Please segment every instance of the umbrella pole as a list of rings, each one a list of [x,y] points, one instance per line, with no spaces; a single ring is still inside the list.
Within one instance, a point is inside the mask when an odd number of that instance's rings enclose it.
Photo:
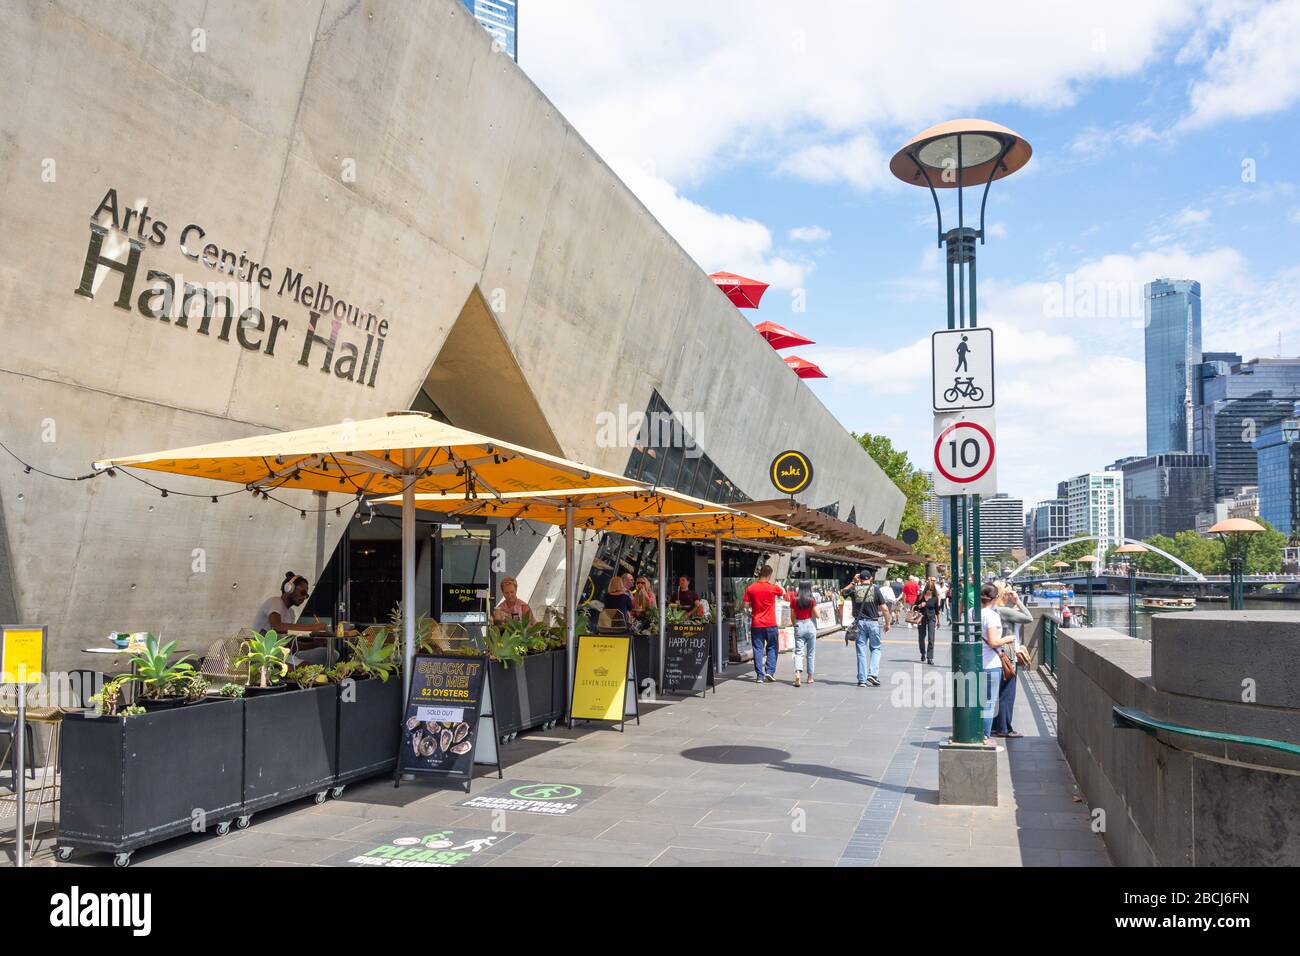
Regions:
[[[666,649],[666,583],[668,571],[666,564],[666,528],[664,523],[661,519],[658,523],[658,557],[659,579],[659,633],[658,637],[659,655],[658,679],[657,687],[662,688],[663,684]]]
[[[722,591],[723,562],[722,549],[722,535],[715,535],[714,549],[715,561],[715,601],[713,614],[716,630],[716,669],[719,673],[724,667],[727,656],[724,652],[723,644]]]
[[[572,709],[576,632],[576,579],[574,539],[574,518],[572,500],[566,500],[564,533],[565,547],[565,615],[566,637],[566,701],[565,705],[568,727],[573,727]]]
[[[415,615],[416,565],[415,553],[416,517],[415,492],[413,477],[410,473],[414,465],[415,451],[407,448],[403,453],[404,477],[408,479],[402,497],[401,536],[402,560],[403,682],[403,700],[408,700],[412,675],[416,627]]]

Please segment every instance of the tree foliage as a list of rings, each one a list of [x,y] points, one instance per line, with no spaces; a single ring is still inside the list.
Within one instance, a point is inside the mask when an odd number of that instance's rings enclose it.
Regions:
[[[898,534],[909,529],[917,530],[918,539],[912,547],[914,553],[942,563],[948,554],[949,542],[936,521],[927,518],[922,511],[929,489],[929,483],[924,473],[912,465],[906,452],[895,449],[890,439],[884,436],[854,433],[854,438],[906,497]],[[924,575],[924,566],[919,563],[900,570],[905,574]]]
[[[1217,536],[1202,536],[1193,530],[1183,530],[1172,537],[1157,535],[1145,540],[1145,544],[1158,548],[1178,558],[1202,574],[1211,575],[1227,574],[1229,570],[1229,557],[1223,541]],[[1275,530],[1266,520],[1255,518],[1256,522],[1265,528],[1264,532],[1247,535],[1239,542],[1232,542],[1231,548],[1240,548],[1243,553],[1243,568],[1245,574],[1263,574],[1280,573],[1282,565],[1282,550],[1287,540],[1285,535]],[[1184,574],[1184,569],[1153,551],[1134,556],[1139,569],[1146,572],[1162,574]],[[1107,554],[1107,563],[1119,563],[1119,556],[1114,556],[1113,550]]]

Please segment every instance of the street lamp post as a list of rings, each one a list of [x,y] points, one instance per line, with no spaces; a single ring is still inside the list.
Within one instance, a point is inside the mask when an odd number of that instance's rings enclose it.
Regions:
[[[1136,578],[1137,569],[1136,556],[1149,551],[1145,546],[1135,543],[1126,543],[1115,549],[1115,554],[1123,555],[1128,567],[1129,584],[1128,603],[1128,627],[1130,637],[1137,638],[1137,610],[1136,603],[1137,599]]]
[[[1093,593],[1094,565],[1098,559],[1095,555],[1090,554],[1082,556],[1079,560],[1086,565],[1087,582],[1086,586],[1087,590],[1086,619],[1088,625],[1091,626],[1093,621]]]
[[[1229,518],[1215,524],[1208,529],[1210,533],[1218,534],[1224,543],[1225,554],[1228,559],[1230,583],[1229,594],[1230,610],[1244,610],[1244,559],[1248,544],[1248,536],[1265,530],[1262,526],[1251,520],[1242,518]]]
[[[976,270],[976,242],[985,242],[985,210],[990,184],[1024,167],[1033,152],[1027,141],[1006,127],[976,118],[948,121],[923,131],[906,143],[890,160],[890,173],[907,184],[925,187],[930,191],[937,216],[937,246],[946,249],[947,328],[951,330],[977,327]],[[979,495],[949,497],[949,516],[954,535],[951,554],[954,564],[954,594],[964,597],[962,612],[952,621],[952,664],[958,688],[977,686],[982,670],[978,588],[980,579]],[[956,745],[984,745],[979,703],[960,692],[954,706],[952,743]],[[957,226],[945,232],[938,193],[939,189],[957,189]],[[983,186],[978,228],[967,227],[963,188]],[[960,552],[956,538],[961,537]]]

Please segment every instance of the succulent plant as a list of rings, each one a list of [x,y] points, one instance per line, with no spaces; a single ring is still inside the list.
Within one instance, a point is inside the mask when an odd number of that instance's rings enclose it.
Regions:
[[[254,633],[242,643],[244,654],[233,663],[237,666],[247,665],[249,669],[249,682],[253,682],[254,670],[258,675],[258,687],[265,688],[275,683],[287,673],[288,639],[277,634],[274,629],[269,629],[263,634]]]

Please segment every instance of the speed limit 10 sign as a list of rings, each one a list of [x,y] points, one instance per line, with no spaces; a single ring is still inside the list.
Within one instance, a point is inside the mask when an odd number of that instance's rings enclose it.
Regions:
[[[938,496],[971,495],[991,495],[997,492],[996,459],[997,445],[994,415],[991,409],[969,410],[934,415],[933,473],[934,493]]]

